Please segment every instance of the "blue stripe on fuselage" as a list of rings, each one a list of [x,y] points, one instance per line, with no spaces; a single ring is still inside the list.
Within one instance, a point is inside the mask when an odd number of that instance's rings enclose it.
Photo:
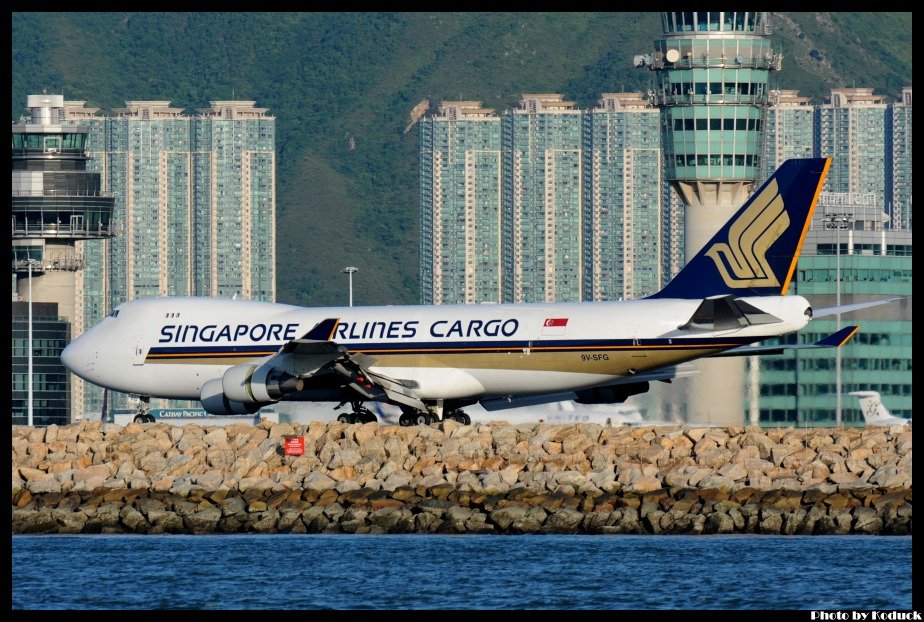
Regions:
[[[490,341],[385,343],[339,343],[352,352],[437,353],[482,352],[499,352],[518,351],[528,348],[534,351],[555,350],[619,349],[730,348],[748,344],[770,337],[688,338],[678,338],[632,339],[542,340],[528,341],[524,340]],[[148,355],[200,356],[205,355],[263,355],[274,354],[283,344],[271,344],[267,346],[180,346],[151,348]]]

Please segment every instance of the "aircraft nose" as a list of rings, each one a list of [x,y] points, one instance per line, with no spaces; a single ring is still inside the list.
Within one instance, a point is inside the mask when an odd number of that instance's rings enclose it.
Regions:
[[[92,371],[96,356],[95,347],[94,349],[84,337],[79,337],[65,347],[61,355],[61,361],[68,370],[78,375],[85,378],[88,372]]]

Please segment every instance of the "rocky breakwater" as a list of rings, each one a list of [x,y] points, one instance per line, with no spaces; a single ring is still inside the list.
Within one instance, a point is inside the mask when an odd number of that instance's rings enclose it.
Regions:
[[[394,533],[398,532],[660,534],[664,533],[863,534],[910,534],[912,530],[912,433],[909,427],[854,429],[658,428],[610,428],[597,425],[493,424],[465,426],[450,422],[429,426],[406,427],[334,423],[237,425],[218,427],[84,423],[60,427],[12,427],[12,524],[14,533]],[[284,455],[284,439],[293,435],[304,436],[304,455]]]

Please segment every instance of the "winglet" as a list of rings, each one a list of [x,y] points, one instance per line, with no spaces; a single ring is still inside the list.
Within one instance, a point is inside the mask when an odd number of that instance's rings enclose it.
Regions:
[[[844,345],[854,337],[859,330],[859,326],[856,325],[852,326],[847,326],[815,343],[816,346],[829,347],[840,347]]]
[[[328,318],[319,323],[302,337],[303,340],[320,341],[332,341],[339,323],[339,318]]]

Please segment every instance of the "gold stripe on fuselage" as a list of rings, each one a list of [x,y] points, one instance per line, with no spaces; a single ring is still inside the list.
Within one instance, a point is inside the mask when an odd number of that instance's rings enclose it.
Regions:
[[[213,356],[201,355],[185,355],[153,356],[149,355],[145,360],[145,364],[195,365],[222,365],[231,366],[251,362],[258,358],[262,358],[266,355],[252,355],[228,357],[229,356]]]
[[[701,347],[676,345],[648,347],[644,346],[629,346],[601,347],[578,350],[566,350],[564,346],[554,350],[548,348],[499,352],[447,352],[431,351],[414,353],[368,350],[358,351],[375,359],[374,367],[453,368],[539,371],[624,375],[631,369],[639,371],[667,366],[708,355],[723,349],[735,347],[740,344],[717,344],[710,347]],[[146,363],[157,364],[234,365],[248,362],[260,357],[208,357],[184,355],[173,355],[170,359],[161,354],[159,358],[147,358]]]

